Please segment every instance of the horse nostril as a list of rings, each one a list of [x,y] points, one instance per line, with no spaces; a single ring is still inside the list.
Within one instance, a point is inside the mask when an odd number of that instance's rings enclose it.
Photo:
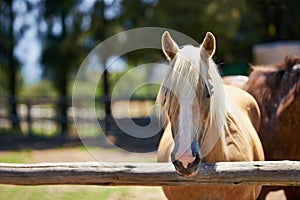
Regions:
[[[181,175],[182,176],[193,176],[197,175],[199,165],[201,160],[199,154],[195,154],[195,158],[194,156],[193,161],[188,163],[189,164],[184,164],[178,159],[179,160],[174,159],[173,164],[176,170],[177,174]],[[188,166],[183,166],[186,165]]]
[[[183,157],[178,159],[179,162],[181,162],[184,168],[188,168],[191,164],[192,165],[195,159],[194,155],[193,157]]]
[[[180,161],[176,160],[172,163],[177,166],[183,165],[182,164]]]

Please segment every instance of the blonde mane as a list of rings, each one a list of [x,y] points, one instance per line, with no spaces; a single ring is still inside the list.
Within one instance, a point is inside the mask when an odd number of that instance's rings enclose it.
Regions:
[[[171,69],[165,80],[163,82],[157,97],[157,103],[161,105],[166,112],[167,116],[163,115],[164,121],[166,126],[171,116],[171,118],[179,114],[176,110],[180,107],[178,99],[183,98],[190,99],[194,99],[195,95],[200,95],[200,100],[199,105],[201,105],[201,99],[207,97],[203,95],[205,90],[197,91],[200,83],[201,88],[208,87],[209,92],[213,93],[210,98],[210,106],[208,116],[205,123],[204,136],[201,146],[201,156],[203,157],[208,154],[216,143],[219,138],[224,148],[226,144],[225,137],[225,131],[227,128],[226,118],[228,113],[233,116],[229,109],[224,90],[223,83],[216,64],[215,64],[211,58],[207,59],[200,58],[200,49],[192,46],[185,46],[181,49],[180,49],[171,63]],[[198,134],[201,130],[197,129]]]

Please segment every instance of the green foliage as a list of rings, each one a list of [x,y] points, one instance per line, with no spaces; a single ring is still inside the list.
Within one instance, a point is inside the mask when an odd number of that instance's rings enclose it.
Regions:
[[[9,90],[8,83],[9,85],[8,81],[9,82],[7,77],[8,71],[7,67],[3,67],[5,66],[0,64],[0,95],[3,96],[8,96],[9,94]]]
[[[80,25],[79,25],[82,20],[82,18],[79,12],[72,10],[78,6],[78,1],[56,1],[48,0],[44,2],[45,11],[44,16],[47,23],[48,32],[47,33],[43,52],[42,57],[42,63],[44,67],[44,76],[52,80],[53,84],[61,96],[67,96],[67,85],[70,80],[70,76],[74,69],[78,68],[83,58],[84,49],[79,46],[78,42],[81,34]],[[71,23],[67,24],[67,17],[73,18],[72,19]],[[53,31],[55,28],[55,26],[60,26],[60,30]]]
[[[26,10],[30,11],[35,5],[40,10],[39,17],[44,24],[37,27],[43,27],[46,23],[46,30],[39,30],[39,38],[43,46],[41,61],[43,68],[43,75],[52,82],[56,92],[47,89],[43,91],[38,88],[48,87],[42,85],[32,89],[34,95],[64,95],[70,95],[70,89],[77,70],[87,53],[100,42],[121,31],[144,26],[154,26],[170,28],[182,32],[201,42],[206,31],[212,31],[216,37],[218,43],[215,60],[225,66],[234,64],[251,62],[251,53],[253,45],[261,42],[277,40],[300,40],[300,15],[298,11],[300,4],[299,0],[243,0],[239,1],[231,0],[202,0],[198,1],[188,0],[183,1],[179,0],[170,1],[162,0],[146,1],[142,0],[120,1],[95,1],[91,7],[85,10],[81,8],[83,1],[73,1],[47,0],[34,4],[30,1],[25,1]],[[13,42],[11,41],[10,26],[12,22],[10,14],[10,1],[2,1],[1,5],[0,38],[0,95],[7,95],[11,93],[11,73],[15,73],[9,66],[10,43],[16,45],[26,31],[26,27],[20,28],[19,32],[14,34]],[[135,66],[140,63],[163,60],[161,52],[146,49],[128,53],[124,57],[129,66]],[[118,74],[113,74],[110,81],[114,84],[117,80]],[[141,89],[138,96],[152,90]],[[24,97],[28,94],[27,90],[21,93]],[[98,90],[96,95],[102,95],[102,91]],[[105,62],[105,55],[101,62]],[[17,59],[13,58],[15,65]],[[18,79],[17,85],[21,84]]]
[[[155,98],[157,95],[160,85],[156,84],[147,84],[135,89],[132,94],[128,94],[129,89],[133,88],[132,83],[143,82],[152,74],[152,71],[142,70],[138,70],[140,71],[136,71],[136,73],[126,73],[126,80],[122,85],[118,85],[120,86],[116,88],[114,83],[117,83],[120,78],[122,77],[123,73],[112,73],[110,76],[110,81],[112,84],[112,88],[114,89],[114,93],[115,93],[120,97],[126,97],[130,96],[132,98],[147,98],[145,97],[151,98]]]
[[[37,83],[25,87],[20,94],[20,97],[28,98],[39,97],[58,97],[58,94],[53,85],[49,80],[45,79]]]
[[[15,20],[14,13],[12,7],[14,2],[6,0],[0,2],[0,38],[0,75],[1,77],[0,86],[4,94],[8,95],[12,95],[15,91],[16,86],[16,82],[15,77],[17,73],[16,69],[18,66],[18,62],[16,58],[13,54],[13,51],[17,42],[20,39],[15,37],[13,26]]]
[[[256,0],[253,1],[247,0],[247,4],[248,4],[251,12],[256,12],[260,18],[260,20],[257,24],[256,28],[253,33],[259,34],[264,41],[285,40],[300,40],[300,16],[299,11],[300,2],[297,0],[266,0],[262,1]]]
[[[205,32],[210,31],[214,33],[218,44],[215,58],[217,62],[221,62],[228,65],[240,62],[246,63],[251,62],[252,45],[266,41],[287,39],[292,40],[299,39],[300,35],[300,16],[298,10],[300,3],[296,0],[290,0],[286,1],[280,0],[273,1],[265,0],[264,1],[258,0],[253,1],[245,0],[240,1],[230,0],[208,0],[194,1],[190,0],[182,1],[176,0],[171,2],[166,0],[154,1],[142,1],[137,0],[133,1],[122,1],[122,14],[120,18],[121,22],[126,29],[145,26],[159,26],[174,29],[190,36],[196,40],[201,42]]]
[[[138,0],[113,2],[103,1],[96,1],[88,11],[82,11],[79,9],[80,5],[80,1],[53,1],[49,0],[44,3],[45,12],[44,17],[47,23],[48,29],[46,40],[44,40],[44,48],[42,60],[44,67],[44,75],[52,80],[55,87],[62,96],[68,94],[68,85],[73,78],[74,73],[89,50],[108,37],[123,30],[146,26],[156,26],[170,28],[184,33],[201,42],[206,31],[211,31],[215,34],[218,44],[215,59],[218,63],[221,62],[224,66],[239,63],[246,63],[251,62],[252,48],[254,44],[273,39],[297,39],[300,31],[300,17],[296,8],[299,4],[297,0],[281,1],[252,1],[244,0],[240,1],[230,0],[217,0],[211,1],[207,0],[195,1],[190,0],[184,1],[175,0],[171,2],[166,0],[154,1],[146,1]],[[124,58],[128,64],[133,66],[150,61],[163,60],[161,52],[148,50],[146,54],[144,50],[140,50],[126,54]],[[54,33],[52,28],[60,23],[61,31]],[[117,80],[118,74],[113,74],[110,81],[113,85]],[[105,14],[109,10],[115,14],[111,16]],[[105,63],[106,58],[104,55],[101,62]],[[87,23],[86,19],[89,19],[87,25],[82,26],[83,23]],[[96,94],[101,95],[100,89]]]
[[[47,97],[70,96],[76,71],[89,51],[99,43],[109,37],[121,31],[144,26],[154,26],[170,28],[182,32],[201,42],[206,31],[212,31],[217,38],[217,51],[214,59],[224,67],[227,74],[229,67],[242,63],[242,67],[251,61],[252,45],[262,42],[277,40],[300,40],[300,15],[298,11],[300,4],[299,0],[242,0],[238,1],[232,0],[202,0],[198,1],[188,0],[175,0],[171,2],[166,0],[155,0],[107,1],[101,0],[93,2],[90,8],[83,9],[81,4],[85,1],[74,0],[47,0],[36,3],[26,0],[24,1],[25,9],[19,13],[11,13],[13,1],[0,1],[0,19],[0,95],[19,95],[25,97]],[[38,37],[42,45],[41,63],[43,68],[43,75],[48,81],[44,81],[29,88],[25,87],[23,92],[14,91],[14,88],[21,89],[22,85],[22,79],[18,78],[19,70],[17,60],[12,54],[11,50],[26,33],[26,25],[18,30],[11,30],[15,15],[30,11],[34,7],[40,10],[37,15],[41,24],[36,24],[39,33]],[[131,52],[123,56],[128,69],[132,68],[141,63],[164,61],[161,51],[146,49]],[[145,86],[137,90],[133,95],[134,97],[155,96],[157,91],[157,86]],[[123,74],[121,73],[110,72],[110,82],[113,86]],[[96,96],[103,96],[103,84],[101,79],[99,83],[99,90],[95,91]],[[83,96],[91,85],[80,84]],[[131,81],[137,81],[147,77],[143,76],[132,76]],[[60,105],[63,116],[66,111],[66,105]],[[102,54],[100,62],[105,63],[107,56]],[[17,8],[14,12],[19,12]],[[114,89],[110,87],[110,92]]]
[[[194,1],[190,0],[186,1],[173,1],[170,3],[169,1],[161,0],[155,4],[148,1],[122,1],[123,10],[122,22],[130,28],[145,26],[155,26],[164,27],[176,30],[186,34],[198,41],[201,42],[206,32],[209,31],[213,32],[217,38],[218,45],[217,50],[218,60],[222,60],[222,62],[229,63],[239,60],[246,60],[248,57],[251,50],[251,45],[241,46],[243,44],[236,42],[242,38],[240,28],[242,19],[249,11],[244,1],[227,0],[227,1],[220,0],[208,1],[210,0]],[[232,45],[233,41],[235,45]]]
[[[0,45],[0,66],[1,68],[0,73],[5,73],[5,76],[1,75],[0,89],[2,89],[3,95],[9,96],[13,99],[17,95],[18,83],[17,77],[18,71],[18,59],[14,55],[14,51],[16,43],[20,38],[22,34],[20,30],[16,31],[14,27],[15,19],[15,13],[13,7],[13,0],[0,1],[0,38],[1,36]],[[10,115],[12,116],[11,121],[11,127],[19,132],[20,132],[20,127],[16,103],[13,101],[8,107]]]

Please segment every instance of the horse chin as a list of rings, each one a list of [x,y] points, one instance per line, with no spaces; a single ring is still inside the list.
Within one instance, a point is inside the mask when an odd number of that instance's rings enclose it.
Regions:
[[[191,173],[182,173],[176,170],[176,173],[181,176],[186,177],[193,177],[197,175],[198,173],[198,171],[197,170]]]

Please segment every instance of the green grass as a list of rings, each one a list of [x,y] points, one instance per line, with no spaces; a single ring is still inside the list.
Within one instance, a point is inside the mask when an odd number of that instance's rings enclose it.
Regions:
[[[20,200],[18,199],[26,200],[78,200],[111,200],[120,199],[124,200],[135,199],[141,199],[144,195],[148,195],[147,199],[151,199],[156,200],[161,199],[159,188],[151,188],[147,187],[141,188],[141,187],[137,190],[133,187],[112,187],[102,186],[104,187],[96,186],[14,186],[0,185],[0,200]],[[136,191],[138,191],[138,195],[137,196]]]
[[[32,155],[30,150],[24,149],[25,150],[17,151],[13,151],[2,153],[0,153],[0,162],[13,163],[32,163],[33,161]]]
[[[18,199],[27,200],[41,200],[39,199],[48,200],[71,200],[78,199],[82,200],[99,199],[104,200],[110,198],[112,195],[117,197],[121,197],[130,193],[129,189],[125,187],[124,188],[118,187],[113,188],[111,187],[100,187],[74,186],[7,186],[1,185],[0,190],[1,200],[20,200]]]

